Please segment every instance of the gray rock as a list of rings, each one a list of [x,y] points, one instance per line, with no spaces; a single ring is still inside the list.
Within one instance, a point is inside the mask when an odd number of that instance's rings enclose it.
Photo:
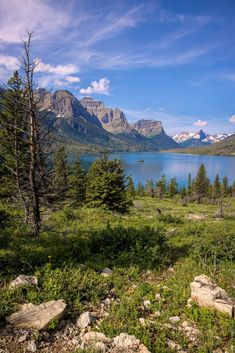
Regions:
[[[25,285],[32,285],[37,287],[38,285],[38,279],[34,276],[28,276],[21,274],[14,280],[10,283],[9,288],[10,289],[12,290],[20,286]]]
[[[109,276],[114,272],[109,268],[106,267],[102,269],[100,274],[105,277]]]
[[[169,318],[169,321],[173,324],[175,324],[179,322],[180,321],[180,317],[178,316],[173,316]]]
[[[59,320],[63,315],[66,309],[66,305],[63,300],[58,300],[56,301],[52,301],[40,304],[41,305],[35,305],[31,303],[27,304],[24,304],[19,312],[14,313],[6,318],[7,322],[11,325],[17,328],[29,329],[38,330],[42,330],[47,329],[51,321],[55,320]]]
[[[87,342],[101,342],[105,344],[109,344],[112,343],[113,340],[107,337],[102,333],[98,332],[91,331],[86,333],[81,337],[82,341]]]
[[[33,353],[37,351],[37,347],[34,341],[30,341],[27,346],[27,351],[28,351]]]
[[[126,352],[130,353],[134,352],[139,353],[150,353],[150,351],[142,344],[140,342],[134,335],[129,335],[125,333],[121,333],[120,335],[115,337],[113,342],[114,348],[114,349],[110,351],[114,353],[119,352],[127,353]]]
[[[91,314],[87,311],[80,315],[77,321],[77,323],[76,323],[79,328],[82,329],[86,328],[91,325],[93,318]]]
[[[234,301],[230,298],[228,296],[225,290],[221,288],[214,283],[211,278],[205,275],[201,275],[194,278],[194,281],[190,284],[191,290],[191,298],[199,304],[199,306],[214,309],[227,314],[232,317],[234,317]]]

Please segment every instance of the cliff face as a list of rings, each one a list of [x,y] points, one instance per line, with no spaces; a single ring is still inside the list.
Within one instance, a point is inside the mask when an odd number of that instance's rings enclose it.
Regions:
[[[163,128],[162,122],[161,121],[151,120],[146,120],[142,119],[133,124],[132,125],[133,128],[141,135],[149,139],[154,146],[160,149],[164,149],[179,148],[179,144],[174,141],[171,137],[166,134]]]
[[[162,123],[161,121],[151,120],[146,120],[142,119],[133,124],[132,125],[132,126],[137,132],[146,137],[150,137],[161,134],[165,134]]]
[[[129,134],[133,133],[133,132],[126,118],[124,112],[117,108],[112,109],[105,106],[103,102],[94,100],[90,97],[84,97],[80,102],[83,107],[92,115],[96,116],[99,120],[101,123],[103,128],[108,131],[114,134],[131,133]]]
[[[68,119],[82,117],[86,120],[96,125],[97,126],[102,127],[102,125],[97,117],[88,113],[86,109],[81,105],[78,99],[69,92],[65,90],[59,90],[54,93],[50,93],[40,89],[39,93],[42,99],[42,109],[51,111],[55,113],[58,118],[66,118]]]

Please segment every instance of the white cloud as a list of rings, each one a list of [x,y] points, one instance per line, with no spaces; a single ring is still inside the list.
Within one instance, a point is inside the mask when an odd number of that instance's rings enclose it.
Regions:
[[[28,29],[35,32],[35,38],[42,39],[47,39],[56,33],[58,37],[58,31],[62,30],[70,23],[68,11],[66,12],[58,6],[54,7],[48,2],[44,0],[40,1],[30,0],[26,0],[22,5],[22,1],[16,0],[0,0],[0,6],[1,10],[0,15],[0,40],[4,43],[20,43],[25,34]]]
[[[18,69],[19,67],[20,62],[19,61],[16,57],[7,55],[0,55],[0,66],[3,66],[6,70],[13,71]]]
[[[38,59],[38,64],[35,71],[39,74],[44,73],[48,74],[40,76],[38,80],[41,87],[46,87],[50,85],[60,87],[68,87],[68,83],[72,85],[76,83],[80,82],[80,78],[72,75],[78,73],[79,69],[77,65],[70,64],[66,65],[52,65],[48,63],[43,63],[41,59]]]
[[[235,123],[235,115],[232,115],[229,120],[231,123]]]
[[[199,127],[203,127],[208,125],[208,122],[206,121],[200,120],[200,119],[194,123],[194,125]]]
[[[38,59],[38,66],[37,66],[35,71],[38,72],[48,72],[46,73],[61,75],[61,76],[73,74],[77,73],[79,70],[79,68],[75,65],[71,64],[65,65],[55,65],[47,64],[43,63],[41,59]]]
[[[110,82],[105,76],[103,79],[102,77],[99,81],[95,81],[91,82],[90,86],[88,86],[85,90],[84,88],[80,90],[80,93],[83,94],[109,94],[109,86]]]

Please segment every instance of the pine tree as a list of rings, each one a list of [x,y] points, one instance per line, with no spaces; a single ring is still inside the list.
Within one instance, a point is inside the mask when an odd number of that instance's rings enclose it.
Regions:
[[[187,194],[190,195],[192,194],[192,182],[191,173],[188,174],[187,189]]]
[[[214,180],[214,182],[212,188],[212,196],[214,200],[219,198],[221,195],[221,187],[219,177],[219,175],[217,174]]]
[[[153,197],[154,197],[154,183],[152,179],[148,179],[150,180],[147,180],[145,186],[145,190],[148,196]]]
[[[67,155],[66,150],[64,146],[63,145],[59,147],[54,156],[54,188],[57,195],[56,199],[62,200],[65,198],[67,190],[68,190],[68,174]]]
[[[224,176],[222,180],[221,187],[221,193],[223,197],[227,197],[229,194],[229,185],[227,176]]]
[[[180,195],[183,200],[187,194],[187,191],[185,186],[183,186],[180,190]]]
[[[136,194],[140,196],[144,196],[145,194],[144,185],[143,187],[142,183],[139,182],[137,185],[136,192]]]
[[[170,198],[173,198],[178,192],[178,185],[175,177],[171,179],[168,186],[168,193]]]
[[[127,186],[126,190],[127,194],[127,197],[130,203],[131,204],[132,204],[136,194],[134,182],[131,176],[128,176],[127,181]]]
[[[201,164],[196,177],[194,181],[194,191],[197,197],[198,203],[200,203],[202,198],[206,197],[208,194],[209,184],[209,180],[206,173],[205,166],[202,164]]]
[[[100,207],[111,210],[121,212],[126,212],[128,209],[128,204],[129,204],[126,193],[126,187],[125,182],[124,169],[122,164],[120,160],[108,160],[106,155],[100,159],[96,160],[91,166],[87,174],[87,178],[86,199],[88,205],[92,207]]]
[[[156,193],[160,200],[161,200],[166,193],[167,189],[167,184],[165,175],[163,175],[160,180],[157,181],[156,186]]]
[[[84,171],[82,168],[80,158],[78,157],[76,161],[71,174],[69,177],[69,194],[74,202],[74,203],[78,205],[82,205],[85,201],[86,187],[86,176]]]

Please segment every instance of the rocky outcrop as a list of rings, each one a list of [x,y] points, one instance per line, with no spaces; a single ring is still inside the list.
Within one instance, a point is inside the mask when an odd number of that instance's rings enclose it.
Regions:
[[[15,289],[20,286],[38,286],[38,281],[37,277],[33,276],[28,276],[21,274],[14,280],[10,283],[9,288],[10,289]]]
[[[94,100],[90,97],[84,97],[80,102],[83,107],[92,115],[96,116],[99,120],[101,123],[103,128],[108,131],[114,134],[128,133],[133,134],[133,131],[130,126],[123,111],[117,108],[110,108],[105,106],[105,105],[102,101],[98,101]]]
[[[63,300],[58,300],[56,301],[52,301],[40,304],[41,305],[35,305],[31,303],[27,304],[24,304],[19,312],[14,313],[6,318],[6,320],[8,323],[16,328],[25,329],[39,330],[43,330],[47,329],[49,324],[54,320],[59,320],[63,315],[66,309],[66,305]]]
[[[211,278],[203,274],[194,278],[194,281],[190,284],[191,290],[191,298],[199,304],[199,306],[214,309],[227,314],[232,317],[234,317],[234,301],[230,298],[228,296],[225,290],[221,288],[214,283]]]
[[[154,135],[164,134],[165,132],[161,121],[153,120],[146,120],[142,119],[133,124],[132,125],[133,128],[143,136],[147,137],[156,136]]]
[[[171,137],[166,134],[163,128],[162,122],[161,121],[153,120],[148,120],[142,119],[131,125],[134,130],[136,131],[141,135],[149,139],[153,145],[154,144],[157,148],[162,149],[180,148],[179,147],[179,146]]]

